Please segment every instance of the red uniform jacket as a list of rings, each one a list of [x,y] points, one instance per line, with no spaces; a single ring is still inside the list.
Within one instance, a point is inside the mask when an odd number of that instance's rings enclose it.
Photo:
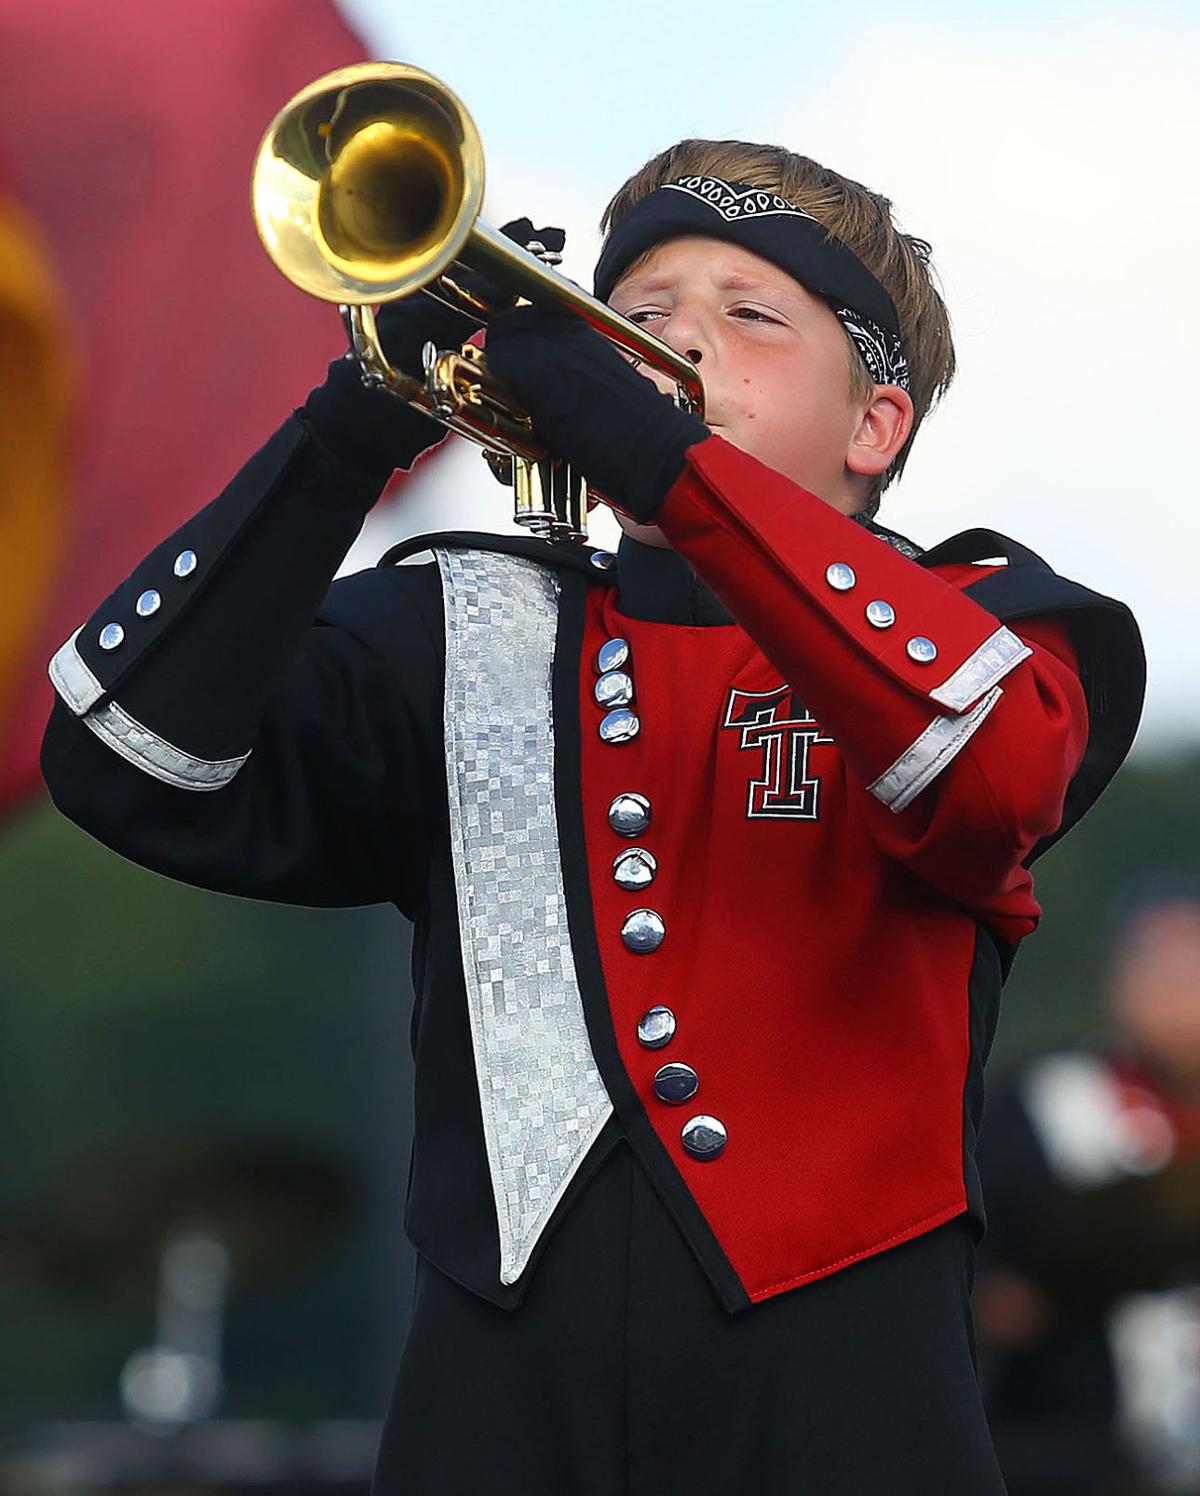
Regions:
[[[844,516],[715,436],[695,446],[659,517],[674,553],[623,543],[619,558],[535,540],[453,535],[412,543],[318,601],[371,499],[294,418],[211,507],[155,551],[60,652],[52,672],[63,701],[48,731],[43,767],[58,804],[106,842],[170,875],[244,894],[320,904],[392,899],[416,921],[416,1139],[407,1223],[415,1244],[448,1273],[500,1304],[518,1303],[546,1238],[618,1135],[628,1138],[730,1310],[792,1288],[968,1212],[983,1218],[972,1154],[982,1100],[981,1073],[1011,952],[1039,917],[1027,863],[1086,809],[1127,751],[1140,709],[1143,657],[1126,609],[1059,578],[1034,556],[991,532],[974,532],[930,553]],[[508,631],[537,616],[550,621],[552,658]],[[439,569],[386,564],[425,546],[439,551]]]

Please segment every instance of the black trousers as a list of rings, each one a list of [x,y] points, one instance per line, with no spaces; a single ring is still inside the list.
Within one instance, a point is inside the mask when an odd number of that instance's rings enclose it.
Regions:
[[[420,1260],[411,1326],[383,1436],[372,1496],[745,1496],[1002,1496],[1004,1487],[986,1427],[975,1375],[969,1299],[974,1253],[969,1229],[959,1220],[827,1278],[730,1316],[721,1306],[626,1145],[620,1143],[548,1244],[525,1301],[516,1311],[496,1309]]]

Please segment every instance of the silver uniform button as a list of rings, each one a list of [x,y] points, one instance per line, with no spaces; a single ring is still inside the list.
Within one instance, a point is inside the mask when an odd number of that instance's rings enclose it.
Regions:
[[[660,1100],[669,1104],[681,1104],[691,1099],[697,1092],[699,1083],[696,1071],[689,1065],[678,1062],[672,1062],[661,1067],[655,1074],[653,1083],[656,1096]]]
[[[828,585],[838,591],[849,591],[855,586],[857,578],[853,568],[846,563],[838,562],[828,566],[825,575]]]
[[[871,625],[878,629],[885,629],[891,627],[896,621],[895,609],[885,600],[876,599],[869,603],[865,610],[866,618]]]
[[[909,639],[906,647],[909,657],[919,664],[929,664],[937,657],[937,646],[926,636],[916,636]]]
[[[119,623],[111,622],[103,627],[99,634],[99,646],[106,651],[113,651],[123,643],[125,635],[123,627]]]
[[[148,617],[157,612],[161,605],[161,595],[156,589],[148,589],[141,594],[136,601],[135,608],[138,615],[142,617]]]
[[[607,708],[625,707],[630,705],[634,698],[633,682],[630,676],[623,671],[613,670],[602,675],[597,681],[594,688],[595,701],[601,706]]]
[[[607,640],[600,648],[596,656],[595,665],[597,673],[602,674],[619,669],[627,663],[630,655],[629,643],[623,638],[615,637]]]
[[[612,569],[616,563],[616,559],[613,554],[605,551],[595,551],[590,558],[591,564],[598,570],[607,571]]]
[[[624,921],[621,931],[621,937],[628,950],[638,954],[648,954],[658,949],[665,937],[665,922],[656,911],[644,908],[633,911]]]
[[[598,731],[602,740],[607,743],[618,744],[630,741],[637,736],[640,730],[640,720],[633,712],[623,708],[618,708],[607,713],[600,723]]]
[[[628,837],[638,836],[650,826],[652,814],[650,801],[638,792],[627,792],[616,796],[609,807],[608,818],[611,828],[620,835]]]
[[[636,846],[621,850],[613,860],[613,879],[619,887],[628,891],[636,891],[648,886],[655,878],[657,871],[657,861],[653,854],[644,847]]]
[[[689,1119],[684,1125],[682,1131],[682,1140],[685,1150],[694,1158],[704,1161],[716,1158],[725,1147],[728,1135],[724,1124],[718,1119],[710,1115],[700,1114]]]
[[[663,1005],[655,1005],[646,1012],[638,1022],[637,1035],[640,1044],[647,1049],[660,1049],[669,1043],[676,1031],[676,1019],[672,1009]]]
[[[176,557],[173,567],[174,575],[178,578],[183,579],[189,577],[197,568],[197,555],[192,549],[186,549]]]

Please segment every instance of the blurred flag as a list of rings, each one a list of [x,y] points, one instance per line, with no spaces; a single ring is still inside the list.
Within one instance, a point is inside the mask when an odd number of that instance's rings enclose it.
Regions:
[[[27,664],[39,642],[53,579],[61,561],[64,535],[74,357],[60,293],[35,224],[14,198],[7,164],[0,158],[0,562],[5,570],[0,585],[0,726],[12,723]]]
[[[56,648],[152,545],[212,496],[322,376],[325,364],[345,346],[336,310],[292,288],[269,262],[258,240],[249,207],[250,174],[256,146],[269,120],[295,90],[329,69],[363,58],[363,47],[329,0],[205,0],[197,5],[153,0],[0,0],[0,195],[0,565],[0,816],[38,788],[37,749],[51,701],[45,666]]]

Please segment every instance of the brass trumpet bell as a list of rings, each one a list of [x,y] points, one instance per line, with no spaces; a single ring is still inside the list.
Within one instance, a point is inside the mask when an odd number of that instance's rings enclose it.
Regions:
[[[286,277],[311,294],[336,304],[367,305],[405,296],[434,282],[461,256],[482,208],[485,178],[482,146],[472,118],[454,94],[421,70],[402,63],[361,63],[326,74],[296,94],[270,124],[258,151],[252,183],[253,213],[267,252]]]

